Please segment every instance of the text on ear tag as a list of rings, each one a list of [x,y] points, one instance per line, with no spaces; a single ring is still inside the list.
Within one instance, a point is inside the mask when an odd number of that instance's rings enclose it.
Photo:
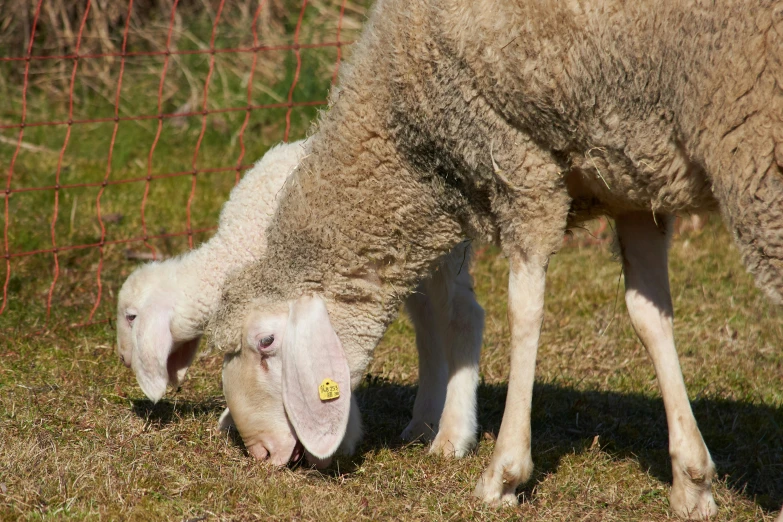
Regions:
[[[319,387],[319,397],[321,401],[326,401],[338,398],[340,397],[339,387],[337,383],[328,378],[325,378]]]

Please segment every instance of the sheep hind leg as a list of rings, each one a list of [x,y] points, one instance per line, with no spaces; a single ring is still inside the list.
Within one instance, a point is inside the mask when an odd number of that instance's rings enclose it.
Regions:
[[[469,246],[458,246],[452,253],[442,268],[433,276],[431,293],[434,297],[436,322],[443,340],[448,368],[448,380],[445,403],[439,423],[439,429],[430,449],[430,453],[451,457],[464,457],[474,446],[476,441],[477,423],[477,390],[479,379],[479,360],[483,334],[484,314],[482,307],[476,301],[471,277],[468,268]],[[445,295],[435,296],[437,290],[447,290]]]
[[[674,343],[673,330],[673,310],[669,287],[667,263],[668,237],[671,232],[671,219],[658,216],[659,226],[651,213],[633,213],[617,217],[617,233],[622,253],[626,290],[626,303],[634,329],[652,359],[663,398],[669,431],[669,450],[672,461],[673,483],[670,501],[672,508],[679,516],[689,519],[707,519],[716,515],[717,509],[711,490],[712,479],[715,475],[714,465],[693,416]]]
[[[510,265],[508,307],[508,316],[511,334],[511,353],[509,383],[504,413],[496,444],[489,465],[480,478],[473,494],[491,505],[513,505],[517,504],[516,487],[530,478],[533,470],[531,451],[531,415],[536,356],[544,310],[545,279],[548,255],[526,255],[518,251],[509,256]]]

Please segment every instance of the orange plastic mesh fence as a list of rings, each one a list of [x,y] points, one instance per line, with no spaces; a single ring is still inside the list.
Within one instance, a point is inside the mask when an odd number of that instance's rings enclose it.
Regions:
[[[51,18],[55,8],[40,0],[28,13],[26,47],[0,45],[0,66],[16,72],[6,76],[6,101],[0,101],[0,172],[5,171],[2,252],[5,270],[0,272],[1,291],[0,318],[12,308],[38,307],[44,323],[58,324],[58,302],[78,293],[81,297],[69,305],[69,328],[111,321],[114,292],[122,278],[104,276],[109,263],[124,264],[124,273],[137,266],[118,256],[107,258],[107,250],[120,247],[138,248],[152,259],[161,255],[152,242],[186,237],[189,249],[214,231],[215,211],[206,226],[195,226],[193,213],[197,192],[212,190],[212,180],[232,176],[228,187],[221,185],[224,195],[266,147],[292,136],[292,114],[301,110],[311,120],[314,107],[325,105],[329,80],[335,81],[344,44],[341,40],[347,0],[308,5],[308,0],[260,0],[250,4],[245,26],[238,26],[234,14],[226,21],[228,10],[247,9],[250,2],[165,0],[157,2],[160,23],[149,25],[165,32],[165,44],[149,47],[151,29],[145,27],[132,0],[118,9],[114,0],[85,0],[78,21],[60,35],[56,53],[49,53],[51,34],[41,35],[43,21]],[[189,177],[183,221],[157,230],[150,226],[150,193],[161,180]],[[80,128],[96,129],[99,125],[109,142],[92,179],[66,177],[73,169],[65,159],[76,143],[81,151],[86,145],[72,135]],[[164,141],[165,124],[197,125],[198,137],[190,150],[177,150],[177,155],[190,157],[190,168],[166,169],[167,162],[156,161],[156,152]],[[87,64],[114,83],[112,95],[104,95],[104,102],[113,105],[113,113],[84,118],[80,106],[90,98],[78,80]],[[69,209],[62,206],[70,191],[96,190],[89,196],[93,241],[78,241],[84,234],[61,232]],[[127,168],[118,150],[118,130],[128,121],[148,125],[151,138],[146,146],[146,161],[136,158],[136,167]],[[171,111],[170,98],[180,87],[172,87],[167,75],[186,58],[206,60],[200,75],[185,75],[196,100]],[[325,89],[299,89],[304,54],[331,48]],[[246,56],[233,63],[233,69],[247,84],[244,104],[230,104],[230,96],[217,96],[213,82],[228,82],[217,61],[228,56]],[[120,23],[115,23],[115,45],[104,49],[86,43],[96,11],[104,15],[109,5],[119,12]],[[230,136],[236,153],[205,164],[202,152],[210,118],[218,118],[212,122],[224,136]],[[21,166],[20,153],[50,155],[54,175],[33,177]],[[24,215],[47,213],[48,233],[45,242],[25,241],[29,234],[24,225]],[[267,59],[267,67],[288,69],[269,74],[287,83],[276,96],[259,103],[259,92],[272,90],[256,72]],[[134,211],[114,205],[111,216],[105,207],[107,192],[121,190],[140,198]],[[184,43],[197,40],[187,24],[211,20],[210,38],[189,49]],[[61,143],[46,150],[31,135],[36,128],[45,128],[48,137],[65,128]],[[43,111],[52,83],[61,82],[60,113]],[[12,199],[35,193],[50,194],[49,204],[16,205]],[[160,77],[156,85],[146,86],[128,73],[129,65]],[[156,98],[156,110],[144,112],[124,100],[140,96]],[[64,271],[64,255],[91,254],[89,263]],[[138,213],[136,225],[115,231],[118,207],[125,214]],[[310,32],[309,41],[300,42],[302,30],[313,18],[322,29]],[[265,112],[276,115],[276,121],[251,125],[254,117]],[[263,34],[276,20],[278,41],[266,41]],[[248,157],[248,146],[261,139],[266,140],[262,147],[253,147],[253,157]],[[71,229],[74,224],[78,201],[73,201],[70,218]],[[25,286],[39,284],[41,291],[24,293]],[[107,295],[107,279],[113,286],[112,295]],[[236,46],[221,46],[220,41],[235,42]],[[317,55],[323,69],[326,54]],[[114,173],[123,168],[127,175],[117,177]],[[66,281],[77,271],[76,283]],[[18,330],[25,314],[19,311]],[[50,120],[36,116],[59,116]],[[301,135],[304,126],[294,131]]]

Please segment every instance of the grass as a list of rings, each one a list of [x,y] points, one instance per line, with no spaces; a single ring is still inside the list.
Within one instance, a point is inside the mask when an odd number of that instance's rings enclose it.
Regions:
[[[533,413],[535,477],[520,490],[521,506],[504,510],[488,509],[468,495],[491,453],[506,390],[507,353],[505,315],[506,263],[492,247],[480,250],[474,270],[479,300],[488,312],[479,391],[481,438],[476,453],[458,461],[428,456],[424,445],[402,443],[397,437],[409,419],[418,375],[411,325],[403,317],[390,328],[358,393],[368,433],[355,458],[339,458],[336,467],[324,473],[300,467],[276,471],[252,461],[235,435],[217,432],[215,423],[224,405],[219,387],[221,354],[207,353],[197,361],[183,387],[155,406],[143,398],[132,376],[115,358],[113,330],[105,325],[63,331],[7,342],[0,352],[0,519],[76,518],[117,519],[410,520],[671,520],[667,497],[671,479],[665,418],[652,367],[635,337],[616,289],[620,268],[604,247],[566,246],[551,265]],[[713,220],[699,236],[676,239],[672,249],[672,285],[675,295],[679,349],[696,416],[720,473],[715,492],[720,508],[718,520],[771,520],[783,499],[783,408],[780,312],[768,305],[742,269],[723,228]]]
[[[96,298],[97,249],[62,251],[52,313],[47,317],[45,303],[53,277],[51,254],[13,258],[7,308],[0,316],[0,519],[215,520],[476,520],[651,521],[674,520],[667,504],[671,478],[664,411],[650,361],[633,333],[622,297],[619,266],[605,246],[587,246],[579,233],[553,260],[548,274],[547,307],[538,360],[533,413],[534,478],[520,489],[520,506],[502,510],[486,508],[469,495],[490,456],[503,411],[508,363],[506,312],[507,264],[494,247],[479,247],[473,271],[479,300],[487,312],[479,391],[480,443],[474,454],[457,461],[427,455],[425,445],[401,443],[399,435],[409,419],[418,378],[412,328],[404,316],[390,327],[357,394],[368,432],[355,457],[341,459],[324,473],[302,467],[273,470],[250,459],[236,435],[217,432],[216,421],[224,406],[220,386],[221,354],[200,355],[183,386],[155,406],[145,399],[130,372],[117,361],[112,324],[67,328],[86,318]],[[741,265],[727,233],[714,217],[703,232],[674,239],[670,261],[679,354],[696,416],[720,475],[715,489],[720,521],[772,520],[783,502],[783,329],[780,310],[767,303]],[[54,191],[16,192],[9,198],[11,252],[49,248]],[[111,124],[74,125],[61,170],[61,183],[93,182],[105,176]],[[53,185],[65,128],[28,127],[23,140],[39,149],[19,153],[11,187]],[[96,189],[62,189],[55,232],[59,245],[90,243],[101,236],[95,213]],[[146,212],[150,233],[183,230],[191,178],[153,180]],[[191,169],[194,144],[201,130],[201,116],[166,121],[153,158],[153,173]],[[111,179],[143,177],[157,122],[121,122],[114,151]],[[110,185],[101,199],[109,239],[137,237],[140,230],[140,205],[145,183]],[[197,163],[201,167],[235,165],[239,156],[238,131],[245,113],[210,115]],[[155,113],[161,58],[128,60],[121,108],[130,114]],[[193,212],[194,228],[213,226],[236,173],[199,174]],[[288,51],[264,55],[254,86],[254,103],[287,96],[295,57]],[[218,107],[246,103],[247,56],[227,56],[214,77],[209,97]],[[198,54],[172,62],[164,109],[176,111],[193,100],[189,76],[203,83],[208,59]],[[323,99],[333,70],[334,49],[303,50],[303,71],[295,100]],[[111,317],[116,290],[137,262],[126,259],[125,249],[145,251],[141,244],[107,246],[102,277],[105,293],[95,318]],[[249,163],[282,138],[284,110],[254,111],[245,138]],[[39,78],[30,96],[28,121],[67,118],[67,98]],[[80,119],[113,113],[113,91],[95,85],[75,89]],[[327,39],[337,3],[311,3],[304,38]],[[0,121],[19,121],[19,85],[0,81]],[[194,17],[177,45],[208,41],[211,22]],[[172,255],[188,247],[184,237],[151,241],[160,254]],[[295,110],[291,138],[302,136],[315,109]],[[299,10],[293,7],[280,23],[280,40],[289,38]],[[14,147],[0,142],[0,172],[7,173]],[[346,27],[359,28],[362,10],[351,4]],[[0,132],[15,144],[17,132]],[[236,45],[246,34],[219,45]]]

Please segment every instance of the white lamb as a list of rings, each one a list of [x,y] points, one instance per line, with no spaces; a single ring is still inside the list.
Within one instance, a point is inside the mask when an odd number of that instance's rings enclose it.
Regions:
[[[149,399],[156,402],[165,394],[167,385],[177,386],[182,380],[195,355],[207,321],[219,304],[222,284],[231,272],[259,258],[266,248],[266,227],[275,210],[277,196],[286,179],[307,152],[305,141],[274,146],[248,171],[232,192],[220,215],[218,231],[212,239],[197,249],[172,259],[146,264],[130,274],[119,292],[117,319],[117,348],[120,359],[135,372],[139,385]],[[447,378],[449,386],[448,427],[441,439],[460,455],[473,445],[476,431],[475,392],[478,381],[478,362],[483,326],[483,311],[475,300],[468,268],[468,247],[459,246],[406,303],[416,329],[420,372],[420,386],[414,405],[413,418],[402,434],[405,439],[432,439],[446,401]],[[361,433],[358,415],[352,415],[351,436],[342,447],[351,453]],[[260,459],[267,455],[254,441],[257,435],[247,429],[243,433],[250,452]],[[227,408],[219,423],[222,428],[234,424]],[[269,460],[283,464],[291,454],[290,450],[285,456],[273,454]],[[455,339],[455,331],[467,333]]]

